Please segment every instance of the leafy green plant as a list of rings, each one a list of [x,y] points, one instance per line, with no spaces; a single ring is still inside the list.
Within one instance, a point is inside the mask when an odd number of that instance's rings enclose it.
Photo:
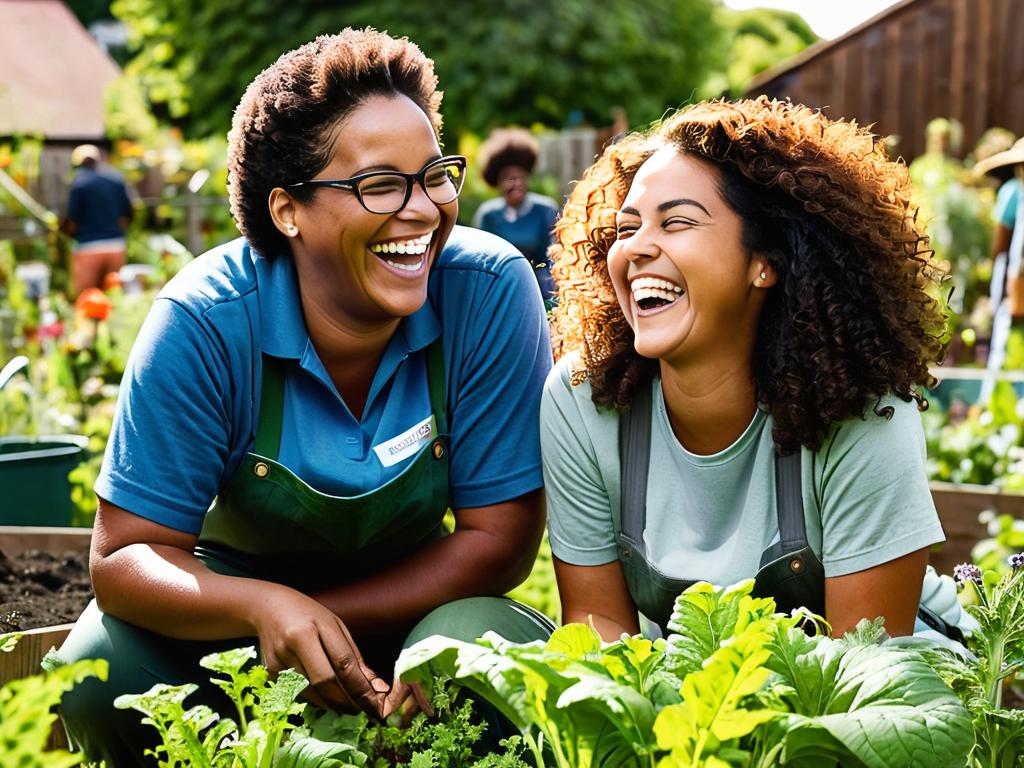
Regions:
[[[400,714],[385,723],[370,723],[365,714],[347,715],[312,709],[295,700],[309,684],[301,674],[285,669],[272,681],[265,667],[255,663],[256,648],[248,647],[206,655],[199,664],[221,675],[210,680],[233,702],[237,719],[223,717],[206,705],[186,707],[185,700],[199,688],[197,684],[155,686],[145,693],[119,696],[114,705],[134,709],[144,714],[143,722],[157,728],[162,744],[147,753],[168,768],[378,768],[407,765],[413,768],[525,768],[518,739],[502,741],[505,752],[477,758],[472,750],[484,731],[484,725],[472,722],[472,702],[457,700],[444,685],[435,688],[433,720],[419,713],[408,728],[399,727]]]
[[[84,756],[61,750],[47,751],[46,747],[57,716],[53,710],[65,692],[87,677],[94,676],[106,680],[108,665],[105,660],[81,661],[40,674],[12,681],[0,688],[0,768],[63,768],[80,764]],[[0,652],[12,652],[21,635],[0,635]]]
[[[659,768],[767,768],[779,765],[887,768],[905,764],[961,768],[973,743],[970,717],[956,695],[916,651],[887,642],[880,624],[865,623],[841,640],[804,632],[828,626],[807,613],[776,615],[774,600],[751,597],[752,581],[722,590],[700,582],[678,598],[666,641],[625,636],[613,643],[603,643],[593,628],[577,624],[558,628],[547,643],[511,644],[492,633],[472,644],[435,636],[402,653],[396,669],[403,679],[430,688],[434,679],[447,677],[483,696],[517,725],[537,765],[577,768],[606,765]]]
[[[975,739],[968,764],[969,768],[1013,768],[1024,764],[1024,710],[1003,708],[1003,696],[1007,683],[1013,681],[1024,663],[1024,554],[1010,555],[1007,571],[1001,575],[995,571],[984,571],[976,565],[959,565],[955,570],[955,577],[965,594],[966,609],[981,625],[967,639],[967,647],[973,653],[968,658],[936,650],[922,651],[922,655],[958,695],[972,716]]]

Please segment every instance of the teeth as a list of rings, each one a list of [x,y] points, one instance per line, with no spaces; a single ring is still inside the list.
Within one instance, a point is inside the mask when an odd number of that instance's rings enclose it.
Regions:
[[[634,299],[637,303],[644,299],[655,298],[661,299],[667,302],[672,302],[679,298],[680,294],[670,291],[654,288],[643,288],[639,289],[633,288],[633,295]]]
[[[641,300],[654,298],[669,302],[674,301],[685,292],[681,287],[667,280],[650,277],[641,277],[632,281],[631,288],[634,299],[638,304]]]
[[[397,242],[377,243],[370,245],[370,250],[375,253],[424,254],[432,238],[432,232],[419,237],[401,242]]]
[[[415,264],[407,264],[396,262],[385,258],[387,264],[399,270],[413,272],[418,271],[423,265],[423,259],[418,260]]]
[[[635,292],[639,289],[660,289],[674,292],[678,295],[683,294],[683,289],[679,286],[667,280],[650,277],[641,277],[632,281],[631,288]]]

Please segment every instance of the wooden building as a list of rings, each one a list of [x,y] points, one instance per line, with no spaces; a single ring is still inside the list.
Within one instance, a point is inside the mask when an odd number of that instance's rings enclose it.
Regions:
[[[41,138],[45,141],[37,180],[30,187],[29,192],[48,208],[59,209],[66,195],[72,147],[81,143],[105,144],[105,90],[107,85],[121,74],[119,67],[90,35],[62,0],[0,0],[0,137],[28,136]]]
[[[903,0],[838,38],[817,43],[777,68],[762,73],[749,85],[747,96],[764,94],[821,108],[829,117],[855,119],[862,125],[874,124],[874,133],[898,136],[897,152],[909,161],[924,151],[925,125],[936,117],[956,118],[964,128],[959,155],[969,154],[985,129],[1000,125],[1024,136],[1024,0]]]

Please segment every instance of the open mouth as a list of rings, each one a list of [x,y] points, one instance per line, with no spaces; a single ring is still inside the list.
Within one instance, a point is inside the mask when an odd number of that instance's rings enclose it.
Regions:
[[[429,246],[433,236],[432,232],[418,237],[402,240],[384,241],[370,244],[369,249],[394,271],[400,274],[415,275],[421,272],[426,263]]]
[[[649,277],[641,277],[633,280],[630,286],[633,298],[639,309],[639,315],[645,315],[652,314],[665,309],[672,305],[685,294],[685,290],[680,286],[665,279]]]

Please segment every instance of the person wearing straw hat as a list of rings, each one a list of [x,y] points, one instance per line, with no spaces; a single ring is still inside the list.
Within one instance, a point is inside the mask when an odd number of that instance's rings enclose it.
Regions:
[[[75,296],[90,287],[102,288],[105,276],[111,272],[116,272],[125,264],[126,252],[125,232],[131,220],[133,211],[126,184],[114,170],[103,166],[101,152],[95,145],[85,144],[75,148],[72,153],[72,165],[77,169],[69,194],[67,213],[62,224],[62,230],[78,242],[73,255],[72,276],[72,291]]]
[[[1024,241],[1024,197],[1020,192],[1024,182],[1024,137],[1005,151],[994,154],[978,162],[974,167],[974,173],[978,176],[989,174],[1003,182],[998,192],[992,214],[995,227],[992,250],[997,265],[1001,256],[1006,253],[1006,290],[1011,316],[1016,319],[1024,317],[1024,281],[1019,280]]]

